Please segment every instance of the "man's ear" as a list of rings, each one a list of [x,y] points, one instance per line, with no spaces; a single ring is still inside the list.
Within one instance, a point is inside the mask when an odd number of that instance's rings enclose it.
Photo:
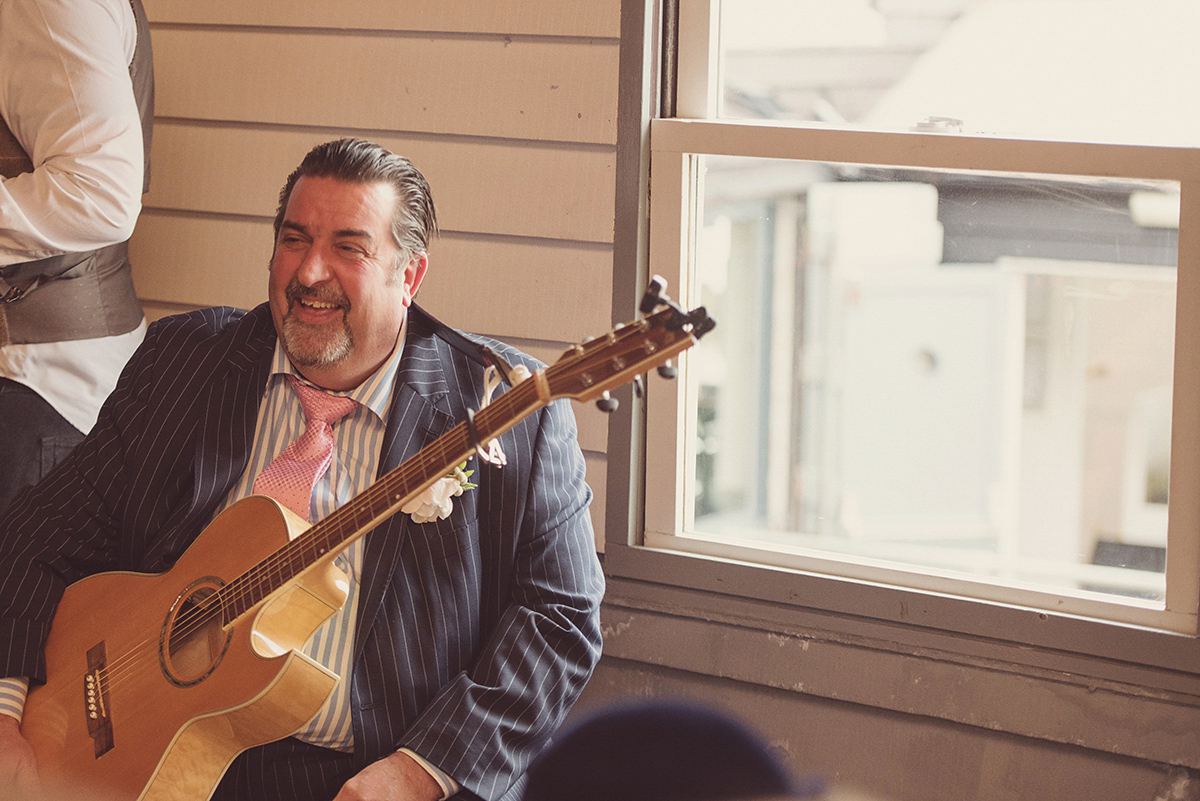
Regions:
[[[426,253],[419,253],[410,256],[402,269],[401,277],[404,285],[403,302],[406,307],[411,304],[424,278],[428,265],[428,258]]]

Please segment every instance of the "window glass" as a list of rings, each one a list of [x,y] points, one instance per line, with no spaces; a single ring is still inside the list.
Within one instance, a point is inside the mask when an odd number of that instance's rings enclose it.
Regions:
[[[693,392],[685,411],[691,489],[685,502],[684,535],[781,552],[827,554],[1060,593],[1102,596],[1161,609],[1164,600],[1179,184],[1165,181],[893,168],[699,155],[703,204],[696,233],[695,291],[720,324],[688,357]]]
[[[1200,49],[1195,46],[1200,28],[1200,3],[1171,0],[738,0],[722,3],[719,39],[722,64],[721,115],[729,118],[813,121],[895,131],[944,130],[993,135],[1121,143],[1200,145]]]

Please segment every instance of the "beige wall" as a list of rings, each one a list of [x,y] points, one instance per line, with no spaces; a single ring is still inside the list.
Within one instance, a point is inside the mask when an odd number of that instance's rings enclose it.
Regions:
[[[280,185],[310,146],[345,134],[367,137],[411,158],[431,181],[443,234],[430,250],[431,266],[418,302],[451,325],[501,338],[551,363],[567,345],[611,328],[612,260],[620,0],[341,0],[144,0],[152,26],[157,88],[151,189],[131,245],[136,284],[149,317],[203,305],[252,306],[265,300],[272,218]],[[602,529],[608,422],[594,407],[577,405],[598,532]]]

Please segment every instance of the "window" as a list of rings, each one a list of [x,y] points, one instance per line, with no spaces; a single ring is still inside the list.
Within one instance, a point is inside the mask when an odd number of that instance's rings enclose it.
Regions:
[[[675,116],[652,121],[650,137],[650,268],[666,276],[682,300],[708,306],[719,327],[682,359],[679,385],[649,392],[645,530],[642,547],[1195,634],[1200,582],[1200,473],[1191,463],[1200,427],[1200,329],[1194,269],[1200,262],[1200,111],[1200,63],[1193,33],[1200,30],[1200,6],[1151,0],[869,3],[864,0],[679,0]]]

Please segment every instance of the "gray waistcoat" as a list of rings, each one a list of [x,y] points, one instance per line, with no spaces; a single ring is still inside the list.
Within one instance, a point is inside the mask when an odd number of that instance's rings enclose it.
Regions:
[[[126,333],[134,329],[142,320],[142,311],[134,290],[126,242],[85,253],[72,253],[0,268],[0,345],[75,340]],[[140,0],[130,0],[137,24],[137,42],[130,74],[142,124],[145,165],[143,193],[148,187],[150,172],[150,151],[153,116],[154,81],[149,26]],[[0,175],[10,177],[33,170],[34,165],[0,118]]]

